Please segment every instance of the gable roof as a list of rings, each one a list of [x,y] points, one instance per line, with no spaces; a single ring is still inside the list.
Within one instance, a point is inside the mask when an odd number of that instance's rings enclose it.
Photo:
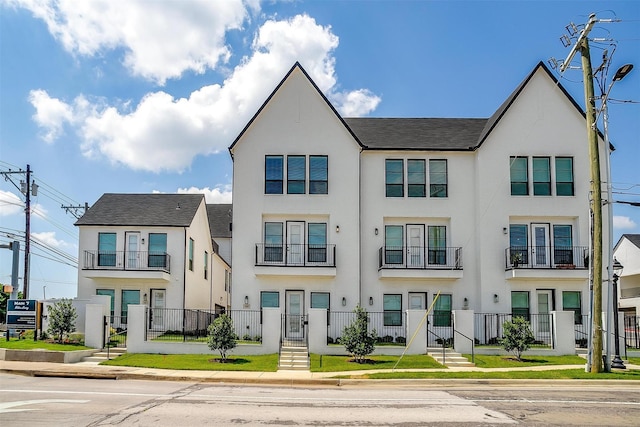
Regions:
[[[614,249],[618,247],[618,246],[622,241],[622,240],[626,238],[629,241],[634,245],[640,249],[640,234],[623,234],[616,245]]]
[[[89,225],[112,226],[152,226],[175,227],[187,227],[191,224],[198,208],[204,199],[204,195],[200,194],[126,194],[106,193],[74,224],[78,226]]]
[[[231,238],[232,236],[231,232],[232,214],[232,204],[207,204],[206,207],[210,230],[212,238]]]

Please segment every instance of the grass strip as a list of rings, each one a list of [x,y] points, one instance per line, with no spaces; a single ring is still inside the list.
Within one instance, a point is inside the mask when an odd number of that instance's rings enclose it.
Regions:
[[[450,371],[444,372],[439,371],[433,372],[389,372],[357,375],[337,376],[334,378],[351,379],[480,379],[527,379],[566,380],[572,379],[587,380],[640,380],[640,371],[636,370],[632,370],[621,372],[592,374],[581,369],[570,369],[566,370],[526,371],[477,372],[479,371],[455,372]]]
[[[36,349],[55,351],[67,351],[86,350],[91,348],[83,345],[71,344],[61,344],[44,341],[22,340],[12,340],[8,341],[4,340],[0,340],[0,348],[16,350],[38,350]]]
[[[475,367],[486,368],[502,368],[521,367],[538,366],[561,365],[584,365],[586,362],[584,358],[575,355],[561,356],[538,356],[530,355],[522,356],[522,361],[518,361],[515,356],[509,355],[483,355],[475,354],[474,359]],[[471,354],[464,354],[463,356],[471,361]]]
[[[128,353],[114,359],[100,363],[101,365],[118,366],[124,366],[165,369],[186,370],[223,371],[250,371],[273,372],[277,371],[278,359],[278,354],[244,356],[238,355],[229,355],[227,363],[221,363],[217,360],[220,358],[219,354],[197,354],[193,355],[185,354],[154,354]]]
[[[383,355],[367,356],[367,363],[361,363],[351,362],[352,358],[346,355],[327,355],[311,354],[310,359],[310,370],[313,372],[335,372],[365,370],[376,369],[393,369],[400,357],[391,355],[389,356]],[[434,360],[431,356],[425,355],[405,355],[398,364],[397,369],[436,369],[447,368]]]

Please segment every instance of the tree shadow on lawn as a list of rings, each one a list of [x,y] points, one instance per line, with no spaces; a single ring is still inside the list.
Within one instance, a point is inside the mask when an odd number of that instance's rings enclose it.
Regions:
[[[213,363],[221,363],[228,364],[241,365],[250,363],[250,361],[246,359],[240,358],[226,358],[228,359],[224,360],[221,358],[211,358],[213,359],[208,359],[208,362]]]
[[[540,359],[527,359],[526,357],[522,357],[519,361],[515,356],[505,356],[500,359],[507,362],[524,363],[547,364],[552,362],[548,361],[550,360]]]

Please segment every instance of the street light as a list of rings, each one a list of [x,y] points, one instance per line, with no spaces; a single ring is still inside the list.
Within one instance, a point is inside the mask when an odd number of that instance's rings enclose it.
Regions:
[[[617,285],[619,277],[623,268],[622,264],[616,259],[614,259],[613,268],[614,272],[613,276],[612,289],[613,293],[614,333],[615,352],[615,356],[611,363],[611,368],[626,369],[625,365],[620,357],[619,323],[618,314],[618,298]]]

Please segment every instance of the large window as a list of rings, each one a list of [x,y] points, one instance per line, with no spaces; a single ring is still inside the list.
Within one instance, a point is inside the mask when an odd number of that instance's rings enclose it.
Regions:
[[[325,263],[327,259],[327,227],[326,223],[308,223],[308,262],[313,263]]]
[[[553,228],[554,252],[554,264],[574,264],[573,256],[572,227],[571,225],[554,225]]]
[[[434,326],[446,327],[451,326],[452,322],[451,316],[452,310],[452,296],[449,294],[441,294],[437,299],[434,306],[434,318],[433,320]]]
[[[115,298],[115,290],[111,289],[96,289],[96,295],[105,295],[110,297],[110,310],[111,322],[113,323],[114,310]]]
[[[167,233],[150,233],[148,237],[149,242],[148,247],[149,251],[148,266],[151,267],[167,267],[166,264],[167,237]]]
[[[309,157],[309,194],[328,194],[328,156],[312,156]]]
[[[582,324],[581,291],[563,291],[562,293],[563,307],[563,311],[574,311],[574,324]]]
[[[386,189],[385,191],[386,197],[404,197],[404,168],[402,159],[386,159],[385,166],[385,177]]]
[[[516,267],[521,264],[528,264],[528,228],[526,224],[511,224],[509,229],[510,247],[510,261],[512,265]]]
[[[121,323],[128,323],[127,319],[128,313],[128,305],[131,304],[136,305],[140,303],[140,290],[122,290],[121,319]]]
[[[551,184],[550,161],[550,157],[533,157],[533,194],[537,196],[551,196]]]
[[[511,296],[512,316],[515,317],[517,316],[525,318],[528,322],[530,319],[529,294],[529,292],[524,291],[512,291]]]
[[[404,237],[403,226],[397,225],[387,225],[385,228],[385,264],[403,264],[404,246],[403,235]]]
[[[306,190],[306,156],[287,156],[287,194],[305,194]]]
[[[283,156],[277,156],[269,155],[265,157],[265,194],[283,194],[283,183],[284,163]]]
[[[446,226],[428,226],[428,263],[432,265],[446,265]]]
[[[264,237],[264,258],[265,262],[283,262],[283,223],[279,222],[265,222]]]
[[[204,254],[204,276],[203,276],[205,280],[208,279],[208,269],[209,259],[209,255],[207,251],[205,251]]]
[[[425,197],[426,191],[426,181],[425,160],[409,159],[411,160],[407,160],[407,170],[408,192],[407,190],[408,197]]]
[[[528,195],[528,163],[526,157],[510,157],[510,171],[511,191],[511,195]]]
[[[191,237],[189,240],[188,255],[188,269],[193,272],[194,266],[194,241]]]
[[[330,294],[323,292],[311,292],[311,308],[330,309]]]
[[[447,197],[448,193],[447,164],[447,160],[429,160],[429,170],[430,192],[430,197]]]
[[[556,196],[573,196],[574,194],[573,160],[571,157],[556,157],[555,160],[556,188]]]
[[[268,308],[270,307],[275,308],[279,307],[279,292],[263,291],[261,293],[260,308]]]
[[[111,267],[116,267],[116,233],[99,233],[98,238],[98,266]]]
[[[384,322],[384,326],[402,326],[402,296],[398,294],[384,294],[383,297]]]

